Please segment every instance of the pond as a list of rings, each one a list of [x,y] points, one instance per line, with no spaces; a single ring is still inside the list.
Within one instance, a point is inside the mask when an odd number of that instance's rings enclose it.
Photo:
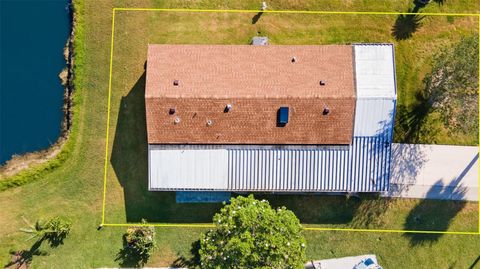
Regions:
[[[0,0],[0,161],[2,165],[15,154],[22,154],[47,148],[57,140],[61,132],[61,124],[63,117],[63,99],[64,89],[60,82],[58,75],[66,65],[63,55],[63,49],[70,31],[70,21],[69,0]]]

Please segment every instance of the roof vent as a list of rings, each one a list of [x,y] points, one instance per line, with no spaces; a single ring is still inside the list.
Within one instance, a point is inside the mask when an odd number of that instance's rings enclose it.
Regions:
[[[328,115],[330,111],[328,107],[325,107],[323,110],[322,114],[324,115]]]
[[[319,84],[322,86],[325,86],[326,85],[326,81],[324,80],[320,80]]]
[[[292,63],[296,62],[296,57],[294,57],[296,56],[292,57],[291,61]]]
[[[231,104],[227,104],[224,109],[224,113],[230,112],[232,108],[232,105]]]
[[[181,119],[178,117],[176,117],[174,121],[174,124],[176,124],[180,123]]]
[[[172,108],[169,109],[169,114],[171,115],[175,114],[176,110],[173,106]]]
[[[207,124],[206,122],[207,126],[212,126],[213,125],[213,121],[211,120],[207,120]]]
[[[174,87],[175,86],[178,86],[179,84],[179,80],[175,79],[173,82]]]

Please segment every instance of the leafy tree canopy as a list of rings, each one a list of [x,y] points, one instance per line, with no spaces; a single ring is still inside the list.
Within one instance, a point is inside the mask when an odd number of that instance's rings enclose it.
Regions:
[[[298,219],[293,212],[283,207],[274,210],[266,200],[258,201],[251,196],[232,198],[230,204],[224,206],[214,217],[215,229],[209,231],[201,237],[199,254],[202,268],[302,268],[305,260],[305,240],[302,233],[302,227]]]
[[[435,56],[432,72],[424,78],[426,89],[426,93],[429,97],[429,101],[433,109],[440,112],[441,117],[448,129],[454,132],[459,132],[465,134],[477,133],[478,127],[478,45],[478,36],[464,37],[456,46],[454,46],[443,50]]]

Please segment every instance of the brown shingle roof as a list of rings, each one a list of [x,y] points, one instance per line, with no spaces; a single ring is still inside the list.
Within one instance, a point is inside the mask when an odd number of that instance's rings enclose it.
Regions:
[[[348,144],[352,140],[355,99],[352,46],[289,46],[199,45],[150,45],[148,50],[146,92],[146,109],[148,142],[152,144],[174,143],[223,144]],[[289,122],[285,127],[277,127],[277,111],[282,106],[290,107]],[[232,104],[233,109],[225,114],[224,109],[227,104]],[[324,107],[328,107],[331,112],[327,115],[322,115]],[[321,86],[319,80],[325,80],[327,85]],[[175,108],[175,114],[169,114],[170,108]],[[214,123],[210,126],[206,125],[208,120]],[[174,80],[178,80],[178,86],[174,86]],[[175,123],[177,117],[181,122]]]

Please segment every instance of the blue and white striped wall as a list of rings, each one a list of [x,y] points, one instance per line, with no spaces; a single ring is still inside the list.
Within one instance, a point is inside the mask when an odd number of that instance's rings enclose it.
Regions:
[[[356,93],[355,124],[352,144],[341,146],[303,146],[233,145],[149,145],[149,190],[177,190],[192,191],[199,190],[212,191],[311,192],[376,192],[387,191],[389,187],[391,168],[391,151],[396,100],[394,55],[392,44],[354,44]]]

